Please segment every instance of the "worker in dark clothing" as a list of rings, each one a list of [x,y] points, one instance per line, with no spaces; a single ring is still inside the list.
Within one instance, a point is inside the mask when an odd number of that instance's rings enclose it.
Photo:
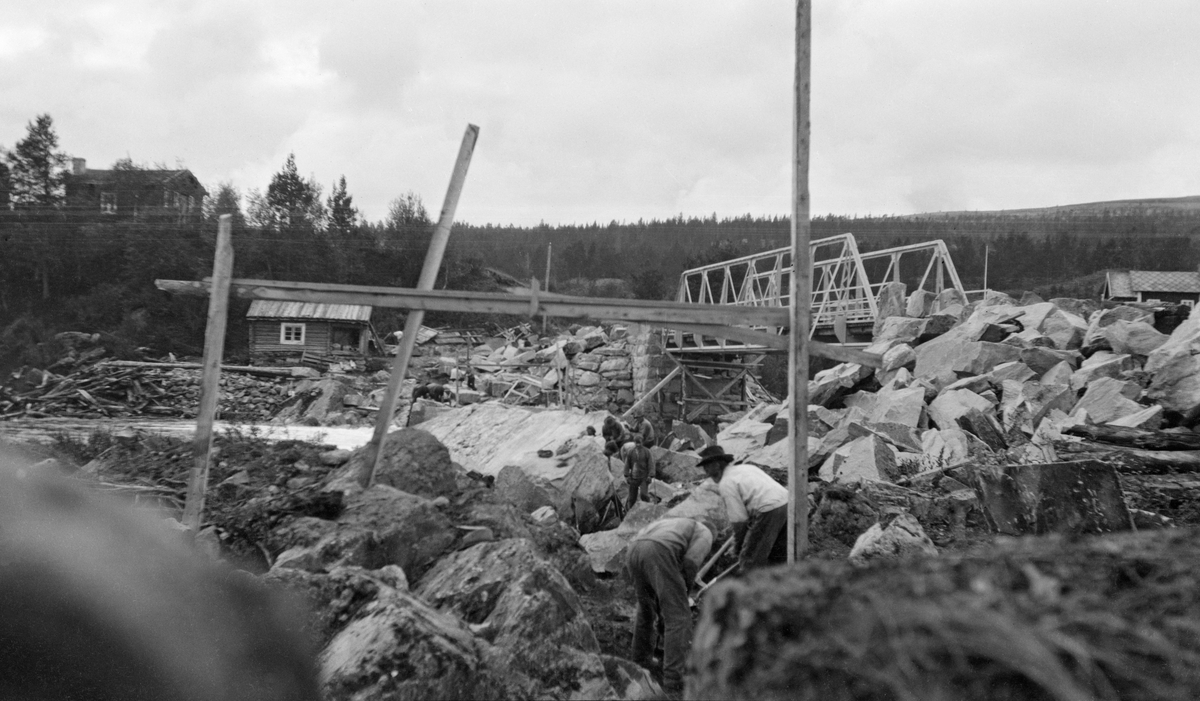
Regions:
[[[641,444],[649,448],[656,445],[656,432],[651,422],[643,415],[637,423],[635,432],[639,434]]]
[[[710,551],[713,540],[712,529],[699,521],[688,518],[666,518],[654,522],[641,530],[630,543],[627,556],[627,570],[632,581],[637,601],[631,656],[634,662],[649,669],[656,646],[657,620],[661,620],[663,632],[663,659],[662,676],[664,689],[673,693],[682,690],[685,658],[691,645],[692,617],[688,601],[688,588]]]
[[[649,501],[649,484],[653,474],[653,460],[649,449],[639,443],[633,442],[625,457],[625,465],[624,476],[629,488],[626,510],[631,509],[637,501]]]
[[[613,416],[609,415],[604,419],[601,434],[605,442],[616,442],[618,446],[622,445],[629,440],[628,436],[629,432],[627,428],[620,420]]]

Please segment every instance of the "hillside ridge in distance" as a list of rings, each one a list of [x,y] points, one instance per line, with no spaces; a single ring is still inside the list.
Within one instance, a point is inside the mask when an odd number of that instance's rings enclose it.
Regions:
[[[994,210],[964,210],[920,213],[908,215],[900,215],[896,218],[943,218],[967,215],[1033,216],[1061,213],[1097,213],[1107,211],[1153,211],[1158,210],[1181,211],[1200,211],[1200,195],[1168,198],[1148,198],[1104,201],[1034,208]]]

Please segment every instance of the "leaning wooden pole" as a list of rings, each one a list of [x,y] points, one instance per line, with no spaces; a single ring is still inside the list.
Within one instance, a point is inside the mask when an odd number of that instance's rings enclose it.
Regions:
[[[374,481],[382,451],[382,444],[391,425],[400,389],[406,374],[424,318],[424,310],[413,310],[409,312],[384,397],[380,404],[372,439],[367,447],[366,459],[358,476],[358,482],[364,488],[369,487]],[[452,226],[456,209],[479,132],[479,126],[469,124],[464,134],[439,219],[429,246],[417,286],[418,290],[432,290],[441,264]]]
[[[213,438],[213,428],[219,393],[219,382],[226,326],[230,283],[232,275],[233,253],[231,241],[231,215],[223,214],[219,219],[206,330],[201,382],[201,391],[196,430],[192,448],[193,462],[189,475],[183,519],[183,524],[194,533],[199,530],[204,509]]]
[[[788,530],[788,562],[795,562],[808,548],[808,491],[807,418],[809,361],[807,344],[810,322],[811,273],[809,184],[808,179],[810,122],[811,28],[811,0],[797,0],[796,7],[793,141],[792,245],[791,305],[789,361],[789,441],[792,448],[792,463],[789,475]]]

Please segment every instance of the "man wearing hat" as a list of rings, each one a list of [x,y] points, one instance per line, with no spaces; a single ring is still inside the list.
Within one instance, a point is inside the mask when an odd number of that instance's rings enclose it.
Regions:
[[[787,539],[786,535],[788,491],[757,466],[749,463],[731,464],[735,458],[714,443],[700,451],[700,466],[717,484],[726,506],[727,515],[730,520],[739,554],[739,571],[743,572],[768,563],[782,563],[787,561]]]
[[[692,518],[664,518],[650,524],[637,533],[629,545],[626,562],[637,600],[631,657],[635,663],[649,669],[656,645],[657,621],[661,623],[663,634],[663,686],[668,691],[681,691],[685,659],[691,645],[692,616],[688,600],[688,588],[710,551],[713,540],[713,529]]]

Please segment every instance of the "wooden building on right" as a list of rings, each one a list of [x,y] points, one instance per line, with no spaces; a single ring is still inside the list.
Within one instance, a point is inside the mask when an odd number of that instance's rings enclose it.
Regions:
[[[1200,298],[1200,271],[1161,271],[1111,270],[1106,273],[1106,279],[1101,299],[1128,302],[1157,303],[1167,303],[1182,304],[1193,308]]]

